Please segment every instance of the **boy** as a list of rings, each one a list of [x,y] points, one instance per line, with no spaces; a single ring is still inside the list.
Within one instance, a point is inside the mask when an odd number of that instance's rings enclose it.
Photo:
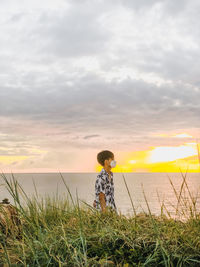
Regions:
[[[115,211],[117,214],[117,211],[114,198],[114,190],[113,173],[111,172],[111,168],[113,168],[116,166],[116,162],[114,159],[114,155],[111,151],[105,150],[98,153],[97,158],[98,163],[103,167],[101,171],[97,176],[95,184],[95,199],[93,205],[96,208],[104,213],[107,210],[111,208],[111,210]]]

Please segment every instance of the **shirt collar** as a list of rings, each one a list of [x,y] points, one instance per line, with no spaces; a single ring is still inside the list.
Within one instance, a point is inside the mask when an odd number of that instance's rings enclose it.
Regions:
[[[106,173],[104,174],[109,175],[107,171],[103,168],[102,167],[101,173]],[[111,175],[112,177],[113,173],[111,170]]]

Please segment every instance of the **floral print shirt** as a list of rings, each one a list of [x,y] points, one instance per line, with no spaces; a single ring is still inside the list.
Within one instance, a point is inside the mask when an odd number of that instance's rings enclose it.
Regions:
[[[114,197],[114,185],[113,178],[113,174],[111,171],[110,178],[108,173],[103,167],[101,171],[99,174],[98,174],[96,179],[95,186],[95,195],[96,207],[98,210],[102,210],[101,209],[99,198],[99,193],[102,192],[105,194],[106,203],[106,207],[108,206],[112,208],[112,209],[116,211],[116,207]]]

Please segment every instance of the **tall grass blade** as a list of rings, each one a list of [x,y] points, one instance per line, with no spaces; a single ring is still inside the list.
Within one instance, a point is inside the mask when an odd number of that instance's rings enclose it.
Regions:
[[[200,170],[200,150],[198,140],[196,140],[197,148],[198,157],[199,167],[199,172]]]
[[[3,240],[3,244],[0,245],[4,248],[3,249],[4,253],[6,261],[7,261],[7,266],[11,267],[10,257],[9,256],[5,242],[5,240]]]
[[[136,220],[137,220],[135,207],[134,206],[132,198],[127,184],[123,173],[122,174],[126,188],[131,202],[132,207],[134,214],[134,223],[136,229]],[[135,232],[135,238],[136,236],[136,230]]]
[[[181,185],[180,192],[178,196],[178,198],[176,210],[176,214],[177,216],[178,208],[180,203],[182,191],[183,191],[184,185],[186,182],[186,178],[188,170],[188,166],[187,165],[187,170],[184,176],[184,173],[183,175],[181,168],[179,168],[181,173],[181,175],[183,179],[183,181]]]
[[[123,173],[122,174],[126,188],[131,202],[132,207],[134,214],[135,218],[136,216],[136,212],[133,202],[130,192],[128,187]]]
[[[74,201],[71,193],[69,187],[68,187],[64,178],[62,174],[60,173],[62,180],[70,196],[73,206],[75,207]]]
[[[34,188],[36,195],[37,199],[39,197],[38,193],[35,182],[32,176],[32,180],[34,187]]]
[[[158,191],[159,190],[156,190],[158,199],[159,201],[160,206],[161,210],[161,217],[164,213],[163,214],[163,209],[165,209],[167,213],[167,214],[169,217],[170,218],[171,218],[171,214],[170,213],[166,207],[164,202],[164,198],[162,201],[162,204],[160,198]]]
[[[166,252],[163,246],[162,245],[159,235],[160,233],[160,231],[155,220],[152,215],[149,204],[148,203],[144,190],[143,183],[141,183],[142,187],[142,189],[144,197],[148,210],[151,220],[154,230],[155,234],[156,232],[158,242],[159,242],[161,249],[161,251],[165,265],[167,267],[168,267],[168,266],[165,254],[166,254]]]
[[[80,225],[79,229],[80,237],[81,241],[84,254],[84,256],[86,267],[87,265],[87,254],[86,241],[83,231],[83,223],[80,209],[78,196],[77,191],[77,187],[76,189],[76,193],[77,205],[79,220],[79,227]]]

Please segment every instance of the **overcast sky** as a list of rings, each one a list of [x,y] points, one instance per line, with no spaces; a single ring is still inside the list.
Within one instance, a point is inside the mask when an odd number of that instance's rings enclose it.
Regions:
[[[43,1],[33,0],[26,1],[0,0],[0,166],[2,170],[38,170],[93,171],[96,163],[96,154],[103,149],[109,149],[115,153],[146,150],[153,146],[176,146],[200,137],[200,19],[200,0],[170,0],[70,0]],[[194,138],[177,138],[158,136],[164,134],[170,136],[177,133],[187,133]]]

